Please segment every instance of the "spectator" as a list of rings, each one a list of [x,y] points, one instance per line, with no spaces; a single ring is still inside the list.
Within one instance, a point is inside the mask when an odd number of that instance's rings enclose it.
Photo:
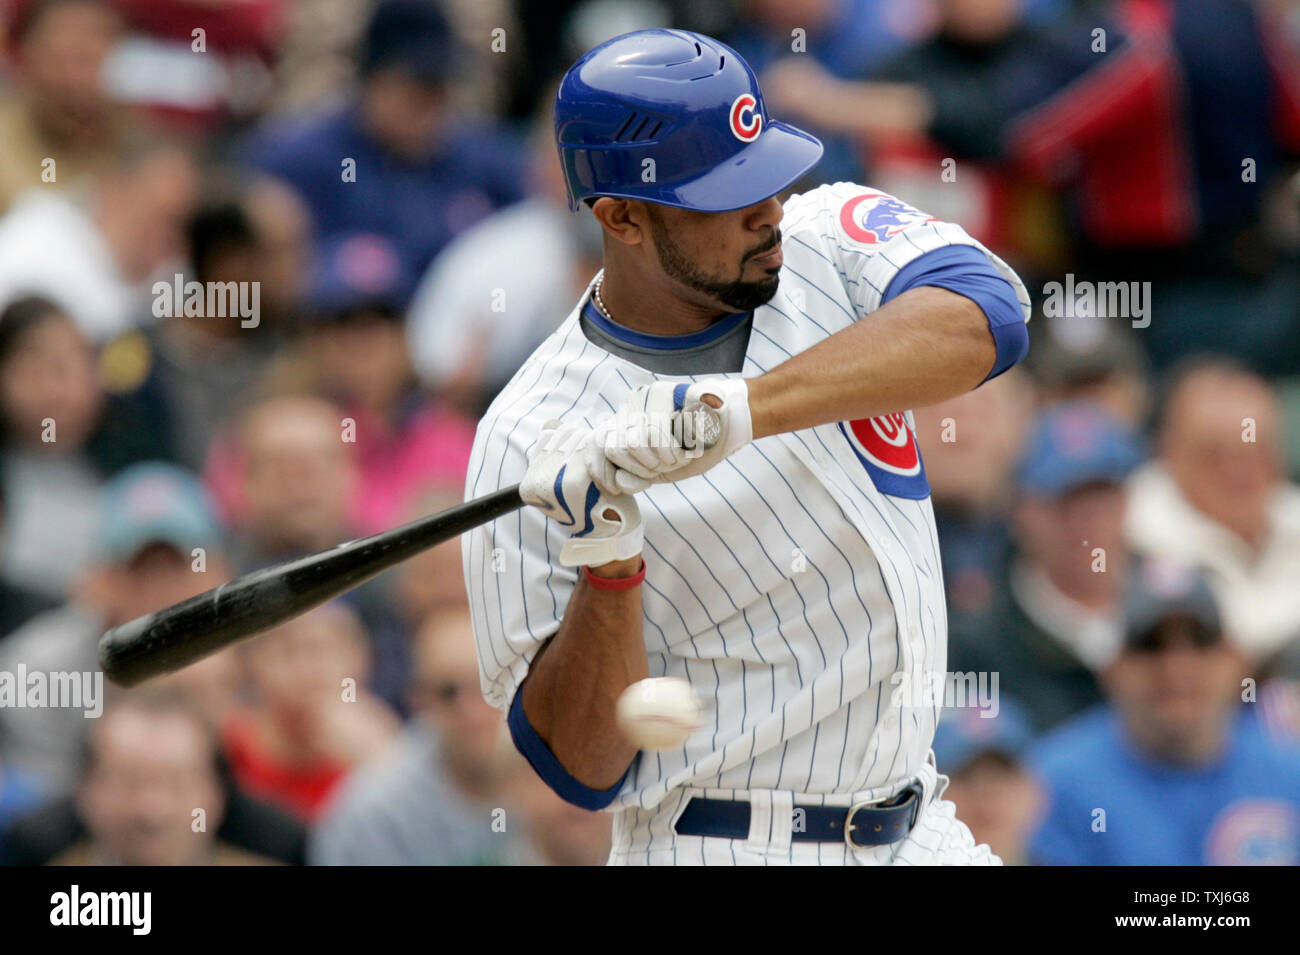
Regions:
[[[534,3],[510,3],[523,55],[511,57],[505,79],[509,85],[509,96],[505,108],[506,115],[521,122],[534,113],[537,92],[593,44],[576,50],[565,40],[574,32],[568,27],[575,12],[590,4],[583,0],[534,0]],[[635,0],[619,5],[622,10],[631,10],[634,16],[646,7],[644,3]],[[665,24],[650,22],[636,25],[633,29]]]
[[[613,37],[639,29],[671,27],[722,37],[736,19],[735,3],[700,3],[695,0],[531,0],[527,4],[499,0],[510,7],[516,25],[510,32],[513,44],[519,36],[522,42],[510,51],[522,51],[511,58],[504,78],[510,89],[505,109],[509,117],[521,121],[534,114],[537,92],[587,50]],[[478,0],[453,0],[454,4],[490,11],[492,4]],[[505,23],[503,16],[489,22]]]
[[[478,415],[542,341],[563,319],[600,268],[601,232],[593,217],[569,212],[551,122],[554,89],[552,85],[540,102],[531,137],[528,168],[529,197],[471,226],[448,244],[425,273],[411,302],[406,326],[412,358],[424,384]]]
[[[186,278],[209,288],[208,283],[237,283],[235,287],[257,288],[256,298],[245,292],[256,313],[251,318],[234,314],[174,314],[148,328],[134,346],[144,357],[129,364],[137,370],[133,379],[119,381],[118,390],[136,389],[162,403],[179,460],[189,467],[201,468],[216,433],[226,424],[240,396],[251,391],[266,369],[275,345],[296,304],[297,290],[281,273],[300,269],[306,230],[306,213],[294,192],[276,181],[259,176],[228,189],[213,188],[187,221],[186,234],[190,266]],[[128,349],[122,340],[109,349],[110,356]]]
[[[5,37],[12,50],[16,84],[0,96],[0,141],[6,145],[0,156],[0,212],[6,211],[20,193],[28,189],[59,190],[74,188],[113,168],[127,130],[122,110],[109,101],[102,79],[106,62],[120,34],[121,23],[111,4],[102,0],[25,0],[6,5],[11,11]]]
[[[264,321],[272,332],[277,332],[300,314],[310,270],[312,225],[309,211],[296,190],[281,180],[240,170],[236,173],[241,183],[247,181],[246,187],[236,194],[240,207],[247,215],[257,242],[257,272],[261,287],[260,299]]]
[[[1158,312],[1139,339],[1157,369],[1163,371],[1182,356],[1209,349],[1238,358],[1272,374],[1295,371],[1293,342],[1300,331],[1300,274],[1293,250],[1283,250],[1271,232],[1272,207],[1282,199],[1291,161],[1300,150],[1300,56],[1274,8],[1241,0],[1200,0],[1196,3],[1120,3],[1112,5],[1131,42],[1120,49],[1111,28],[1104,57],[1088,52],[1100,65],[1020,116],[1007,131],[1007,148],[1023,168],[1053,181],[1069,204],[1074,233],[1082,240],[1071,266],[1087,280],[1121,284],[1145,283]]]
[[[474,437],[474,422],[445,402],[431,398],[416,385],[402,321],[414,284],[392,242],[378,235],[356,235],[327,243],[321,252],[309,300],[311,319],[294,358],[296,384],[331,397],[354,424],[359,476],[356,518],[361,534],[376,533],[396,525],[409,510],[415,495],[433,485],[463,484]]]
[[[69,673],[87,677],[98,672],[97,643],[103,631],[207,590],[226,578],[216,527],[206,497],[193,476],[163,464],[140,464],[124,471],[105,488],[103,518],[98,534],[98,566],[89,571],[68,603],[35,617],[0,644],[0,671],[16,672],[20,664],[30,673]],[[6,763],[35,773],[54,794],[67,793],[76,776],[82,738],[89,722],[81,708],[0,707]],[[104,701],[87,700],[87,712]]]
[[[528,762],[513,746],[503,746],[500,755],[506,762],[505,800],[514,819],[520,819],[525,838],[515,838],[511,843],[510,865],[561,866],[603,866],[610,856],[612,817],[609,813],[584,810],[562,799],[545,783]]]
[[[216,835],[220,841],[252,854],[287,864],[302,865],[305,857],[306,829],[303,824],[272,806],[249,796],[233,784],[225,759],[217,757],[227,806]],[[16,819],[8,833],[7,863],[0,859],[0,864],[30,866],[46,864],[85,839],[85,825],[78,812],[75,795],[69,795]]]
[[[177,698],[153,697],[137,693],[122,698],[88,731],[87,757],[77,789],[77,810],[86,827],[86,836],[48,863],[52,865],[259,865],[273,861],[238,848],[219,839],[218,830],[227,808],[217,763],[218,749],[210,726]],[[203,826],[195,826],[195,808],[203,811]]]
[[[907,48],[933,28],[932,4],[903,0],[745,0],[736,28],[723,37],[761,77],[761,84],[773,111],[807,120],[803,127],[823,141],[826,151],[817,172],[824,181],[863,181],[860,149],[851,134],[857,132],[838,118],[820,113],[818,104],[802,95],[823,86],[811,82],[812,77],[823,78],[827,87],[868,75],[898,51]],[[802,48],[795,48],[797,38],[802,41]]]
[[[6,636],[34,616],[57,605],[56,601],[25,585],[11,583],[3,577],[3,551],[0,549],[0,645]],[[5,516],[4,485],[0,479],[0,540],[4,539]],[[0,463],[0,474],[4,468]]]
[[[370,12],[369,5],[356,3],[351,0],[310,0],[291,4],[284,37],[279,49],[273,82],[271,110],[277,114],[305,113],[320,108],[322,104],[338,99],[348,87],[355,74],[353,54],[363,32]]]
[[[46,300],[24,298],[0,312],[0,411],[5,451],[2,478],[7,506],[3,562],[7,580],[53,599],[63,596],[75,575],[85,569],[92,556],[101,477],[84,453],[106,400],[97,376],[94,352],[70,320]]]
[[[151,318],[151,281],[164,266],[177,263],[183,251],[183,226],[197,195],[196,171],[189,156],[175,147],[140,146],[121,156],[120,161],[97,177],[88,191],[77,195],[30,190],[20,196],[0,222],[0,307],[25,294],[39,294],[57,303],[94,342],[101,343]]]
[[[1300,644],[1293,643],[1288,654],[1277,662],[1280,675],[1267,679],[1258,686],[1258,715],[1261,724],[1270,735],[1300,745],[1300,677],[1300,660],[1295,655],[1300,649]]]
[[[208,468],[209,483],[216,489],[227,523],[236,536],[236,564],[241,573],[321,550],[357,536],[360,488],[356,444],[347,440],[345,414],[329,401],[312,395],[290,394],[269,396],[249,407],[237,425],[235,438],[215,441]],[[372,688],[400,713],[404,708],[409,659],[408,632],[393,608],[386,581],[380,578],[351,591],[343,600],[360,612],[371,647]]]
[[[290,864],[303,864],[305,853],[306,827],[285,812],[246,793],[236,783],[223,756],[217,760],[226,808],[218,830],[218,839],[243,850]],[[184,700],[191,711],[201,717],[214,733],[231,716],[238,697],[240,673],[235,652],[228,649],[150,682],[149,691]],[[85,837],[85,824],[77,810],[75,796],[70,794],[16,820],[9,838],[11,864],[40,865],[61,854]]]
[[[1000,672],[1000,689],[1021,701],[1036,732],[1046,729],[1098,702],[1102,696],[1097,675],[1119,649],[1122,587],[1128,561],[1121,530],[1125,503],[1123,481],[1141,459],[1136,437],[1099,410],[1087,405],[1063,405],[1043,413],[1030,435],[1018,467],[1018,497],[1013,510],[1015,554],[989,614],[969,620],[954,617],[950,631],[949,666],[956,671]]]
[[[377,7],[361,43],[359,88],[340,110],[304,123],[272,123],[248,148],[252,162],[293,184],[307,200],[322,238],[358,233],[380,233],[396,244],[408,269],[420,272],[452,237],[496,208],[521,198],[522,176],[514,158],[517,152],[511,140],[497,129],[456,116],[449,108],[449,85],[455,81],[459,52],[453,35],[437,5],[419,0],[384,0]]]
[[[1087,402],[1102,408],[1123,425],[1137,431],[1146,424],[1151,399],[1148,363],[1133,334],[1115,319],[1091,314],[1076,314],[1067,318],[1046,317],[1039,323],[1033,349],[1028,359],[1028,368],[1039,384],[1042,403],[1046,405],[1071,402]]]
[[[1028,841],[1037,828],[1045,805],[1041,784],[1024,764],[1024,756],[1032,738],[1030,727],[1018,704],[1003,696],[994,711],[968,706],[949,708],[941,718],[933,745],[939,771],[951,779],[943,798],[953,802],[978,843],[985,843],[1008,865],[1028,864]]]
[[[243,0],[237,3],[213,3],[202,0],[113,0],[126,19],[129,31],[106,64],[105,79],[118,100],[150,110],[158,120],[186,129],[205,133],[220,128],[223,122],[242,120],[265,103],[270,91],[270,72],[292,3],[288,0]]]
[[[308,112],[344,94],[356,73],[355,51],[373,11],[374,2],[359,4],[343,0],[311,0],[291,4],[286,34],[278,49],[271,109],[278,113]],[[454,91],[455,105],[495,113],[511,70],[541,68],[538,81],[527,86],[529,102],[547,75],[542,57],[548,53],[563,55],[559,45],[537,48],[518,30],[519,17],[528,12],[541,19],[561,19],[548,3],[538,0],[522,5],[510,0],[435,0],[464,46],[464,58],[458,61]],[[504,51],[480,40],[499,27],[509,37]],[[572,5],[576,0],[560,0],[561,4]],[[556,67],[567,65],[572,56]]]
[[[959,219],[977,239],[1043,267],[1054,260],[1054,208],[1042,189],[1005,167],[1004,132],[1020,112],[1043,101],[1099,62],[1085,41],[1096,20],[1081,26],[1073,20],[1036,22],[1022,0],[940,0],[932,5],[938,20],[922,41],[895,49],[887,59],[863,63],[850,72],[828,69],[809,56],[789,56],[763,77],[769,105],[814,131],[824,130],[871,145],[872,184],[903,196],[935,217]]]
[[[320,865],[438,865],[504,863],[515,835],[507,822],[503,833],[494,815],[500,805],[499,755],[504,741],[501,716],[482,699],[468,610],[452,607],[429,617],[417,633],[411,707],[414,716],[400,743],[386,760],[360,770],[350,781],[313,833],[308,859]]]
[[[1087,44],[1079,41],[1079,21],[1054,19],[1043,24],[1030,17],[1024,0],[938,0],[938,27],[928,39],[908,48],[874,72],[873,81],[862,92],[879,94],[886,103],[889,95],[904,92],[890,84],[907,84],[921,96],[911,103],[915,110],[886,113],[893,126],[877,127],[876,131],[893,134],[917,132],[966,159],[1002,159],[1004,128],[1022,110],[1041,101],[1089,69],[1097,61]],[[847,121],[872,122],[867,116]]]
[[[245,709],[228,720],[223,728],[223,747],[237,782],[248,792],[271,801],[308,823],[315,819],[334,791],[354,768],[381,756],[398,731],[398,721],[387,707],[366,690],[369,651],[363,626],[353,610],[336,601],[287,623],[242,648],[252,698]]]
[[[27,296],[0,310],[0,446],[4,453],[0,476],[8,506],[2,561],[8,581],[60,600],[75,577],[85,569],[92,552],[99,512],[99,491],[104,477],[133,461],[167,454],[167,447],[151,430],[151,409],[135,400],[106,396],[93,349],[66,314],[46,299]]]
[[[1228,631],[1244,652],[1256,661],[1267,661],[1300,636],[1300,489],[1286,482],[1279,401],[1270,384],[1247,370],[1219,358],[1186,365],[1171,377],[1159,424],[1158,457],[1133,477],[1126,528],[1131,544],[1140,551],[1179,559],[1206,567],[1226,618]]]
[[[1033,417],[1033,392],[1026,376],[1015,368],[963,396],[915,411],[916,435],[921,446],[939,533],[942,569],[951,615],[972,619],[991,612],[995,592],[1004,575],[1011,548],[1009,515],[1014,495],[1013,467]]]
[[[236,649],[228,649],[203,658],[177,671],[152,679],[149,685],[160,689],[164,688],[182,698],[213,727],[220,728],[237,711],[244,688],[242,670]]]
[[[393,599],[402,619],[413,632],[431,615],[466,606],[467,593],[462,564],[461,539],[453,538],[411,557],[394,570]],[[420,497],[415,508],[404,519],[412,520],[464,504],[463,486],[447,486],[427,492]]]
[[[353,536],[352,511],[358,477],[354,445],[343,440],[343,412],[329,401],[309,394],[272,395],[250,405],[235,425],[234,434],[217,439],[210,452],[207,473],[226,521],[243,547],[237,564],[245,572],[268,562],[320,550]]]
[[[44,799],[44,794],[38,780],[30,774],[4,766],[0,758],[0,866],[12,864],[11,854],[7,849],[7,838],[9,830],[15,819],[36,809]],[[0,743],[0,751],[4,747]]]
[[[1044,824],[1031,842],[1031,854],[1038,863],[1109,865],[1294,865],[1300,862],[1300,748],[1270,740],[1238,699],[1245,663],[1225,638],[1213,597],[1202,575],[1184,566],[1157,559],[1138,568],[1126,600],[1124,649],[1106,672],[1107,704],[1058,729],[1041,743],[1031,759],[1047,785],[1050,805]]]

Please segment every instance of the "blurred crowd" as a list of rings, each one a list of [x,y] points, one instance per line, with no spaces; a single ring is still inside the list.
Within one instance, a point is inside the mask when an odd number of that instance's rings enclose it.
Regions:
[[[3,0],[0,45],[0,672],[90,673],[102,631],[252,570],[459,503],[477,417],[540,340],[566,316],[600,265],[600,232],[589,215],[568,213],[549,123],[561,71],[590,46],[630,29],[677,25],[723,38],[757,69],[771,113],[822,136],[828,152],[810,182],[866,182],[965,228],[1017,268],[1036,299],[1028,364],[963,397],[914,415],[939,524],[949,607],[949,672],[997,677],[995,702],[980,709],[953,697],[934,745],[961,818],[1010,863],[1300,863],[1300,389],[1300,3],[1277,0]],[[451,542],[264,636],[131,692],[104,687],[103,712],[0,704],[0,862],[19,864],[599,864],[609,853],[609,817],[568,807],[531,773],[480,694],[457,541]],[[1145,311],[1097,298],[1041,309],[1048,284],[1132,283],[1147,290]]]

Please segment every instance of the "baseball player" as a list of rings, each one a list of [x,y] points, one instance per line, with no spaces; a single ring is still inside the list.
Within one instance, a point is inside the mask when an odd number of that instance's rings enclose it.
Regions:
[[[1019,361],[1027,350],[1028,293],[1010,268],[966,233],[877,190],[845,182],[823,186],[781,202],[776,197],[814,167],[823,149],[814,136],[769,118],[754,73],[734,51],[706,35],[649,29],[615,38],[585,54],[564,76],[555,104],[555,131],[572,210],[585,203],[604,229],[604,266],[567,319],[531,356],[488,409],[479,426],[466,484],[469,498],[519,482],[528,507],[464,535],[463,556],[485,696],[505,712],[513,740],[541,777],[567,801],[615,813],[611,864],[990,864],[999,861],[955,817],[930,751],[942,695],[906,692],[946,669],[946,615],[933,512],[909,410],[974,388]],[[703,724],[676,751],[640,752],[616,724],[615,703],[626,687],[648,676],[686,679],[702,706]]]

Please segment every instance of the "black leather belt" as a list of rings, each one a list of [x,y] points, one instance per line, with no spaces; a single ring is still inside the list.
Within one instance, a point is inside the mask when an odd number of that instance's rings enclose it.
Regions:
[[[855,847],[871,847],[891,844],[904,838],[915,824],[923,799],[922,787],[914,783],[897,796],[882,802],[856,804],[852,807],[796,806],[795,811],[804,814],[795,818],[791,836],[792,842],[837,842],[842,840]],[[693,797],[675,824],[676,833],[683,835],[738,839],[748,839],[750,827],[750,803]]]

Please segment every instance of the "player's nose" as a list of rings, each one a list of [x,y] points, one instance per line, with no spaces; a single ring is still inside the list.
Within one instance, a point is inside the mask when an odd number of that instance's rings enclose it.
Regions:
[[[752,231],[760,232],[774,229],[779,223],[783,214],[783,206],[777,197],[773,196],[747,209],[745,219],[746,227]]]

